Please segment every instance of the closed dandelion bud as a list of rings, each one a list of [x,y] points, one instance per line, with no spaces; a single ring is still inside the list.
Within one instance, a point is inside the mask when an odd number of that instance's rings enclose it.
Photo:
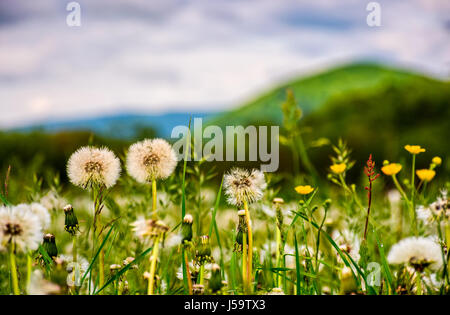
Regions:
[[[211,290],[213,293],[219,291],[222,287],[223,286],[220,268],[219,265],[215,264],[213,264],[211,268],[211,275],[209,283],[209,286]]]
[[[239,219],[237,231],[236,240],[236,244],[235,248],[239,251],[241,251],[243,242],[243,234],[248,232],[247,229],[245,213],[245,210],[239,210],[238,213]]]
[[[203,235],[200,239],[200,243],[197,250],[196,256],[197,262],[201,265],[212,261],[211,253],[211,249],[210,245],[209,238],[207,235]]]
[[[192,229],[193,219],[191,215],[189,214],[186,214],[184,218],[181,227],[182,244],[183,244],[191,242],[193,234]]]
[[[65,219],[65,224],[64,229],[73,236],[79,231],[79,225],[78,220],[71,205],[68,205],[64,207]]]
[[[58,252],[55,240],[55,236],[52,234],[46,234],[44,237],[43,243],[43,247],[47,253],[51,258],[55,258],[58,256]]]

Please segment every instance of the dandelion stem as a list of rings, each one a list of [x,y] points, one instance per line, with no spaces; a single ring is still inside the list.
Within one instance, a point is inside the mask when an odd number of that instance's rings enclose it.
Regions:
[[[281,232],[277,224],[276,229],[276,267],[278,268],[282,267],[280,266],[281,260],[281,236]],[[280,286],[281,277],[278,271],[276,274],[276,283],[277,287],[281,287]]]
[[[188,284],[189,295],[191,295],[193,294],[192,283],[191,275],[189,267],[188,259],[188,255],[186,250],[184,250],[184,257],[186,269],[186,276]]]
[[[162,235],[158,235],[155,240],[154,246],[152,252],[151,262],[150,271],[150,276],[148,284],[148,295],[153,295],[154,293],[154,282],[156,267],[159,250],[159,244],[161,236]]]
[[[99,287],[102,288],[104,284],[105,277],[104,272],[104,252],[103,248],[102,248],[99,254]]]
[[[416,281],[417,291],[417,295],[422,295],[422,288],[421,279],[421,275],[420,273],[416,271]]]
[[[13,289],[13,294],[16,295],[20,295],[20,293],[18,281],[17,268],[16,264],[15,251],[15,243],[13,242],[11,242],[10,247],[10,264],[12,281]]]
[[[204,265],[203,262],[200,266],[200,270],[199,272],[200,274],[199,273],[200,278],[199,283],[200,285],[204,285]]]
[[[27,272],[26,283],[26,287],[27,289],[30,283],[32,270],[32,256],[30,252],[28,252],[27,255]]]
[[[76,263],[77,261],[77,239],[76,235],[73,235],[73,240],[72,238],[73,246],[72,250],[73,258],[73,262]]]
[[[252,268],[253,248],[253,240],[251,222],[250,213],[248,209],[248,204],[246,200],[244,200],[244,207],[246,216],[246,220],[248,231],[248,258],[247,256],[248,264],[247,270],[248,278],[247,276],[248,284],[248,289],[252,288],[251,287],[252,279]]]
[[[154,178],[152,181],[152,215],[153,219],[157,219],[156,209],[157,205],[157,190],[156,181]]]
[[[248,286],[247,283],[248,282],[247,277],[248,276],[247,269],[248,265],[247,264],[248,260],[247,259],[247,234],[245,233],[243,233],[242,248],[242,269],[243,287],[243,291],[246,292]]]

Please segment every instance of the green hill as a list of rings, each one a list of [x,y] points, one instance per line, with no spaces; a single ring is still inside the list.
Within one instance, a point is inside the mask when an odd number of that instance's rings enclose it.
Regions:
[[[226,112],[211,119],[210,123],[222,126],[229,124],[237,125],[260,124],[266,123],[281,124],[282,120],[282,113],[280,109],[280,104],[285,100],[287,87],[292,89],[298,101],[300,106],[305,113],[309,113],[318,108],[332,98],[339,95],[350,91],[375,87],[383,82],[390,81],[401,81],[415,77],[423,77],[407,71],[387,67],[371,63],[358,63],[343,66],[308,77],[293,80],[283,84],[271,90],[259,97],[233,110]]]

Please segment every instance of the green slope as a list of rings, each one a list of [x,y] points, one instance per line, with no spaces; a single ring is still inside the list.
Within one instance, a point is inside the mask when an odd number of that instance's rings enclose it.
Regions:
[[[265,94],[237,108],[219,115],[212,119],[209,123],[221,126],[230,125],[241,125],[269,123],[276,124],[281,124],[282,120],[282,114],[280,108],[280,104],[284,101],[286,96],[285,92],[287,88],[292,89],[298,101],[300,106],[305,113],[309,113],[316,109],[333,97],[338,96],[349,91],[369,88],[374,87],[382,82],[391,81],[399,81],[421,76],[407,71],[387,67],[371,63],[356,63],[335,68],[331,70],[308,77],[294,80],[281,85],[277,87]]]

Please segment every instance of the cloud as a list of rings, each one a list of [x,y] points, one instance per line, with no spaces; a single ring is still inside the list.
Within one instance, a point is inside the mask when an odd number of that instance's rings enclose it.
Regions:
[[[69,28],[66,24],[66,3],[59,0],[43,0],[37,5],[27,0],[3,0],[0,4],[0,87],[1,111],[0,126],[7,127],[26,124],[34,121],[73,117],[81,117],[131,111],[151,113],[168,111],[221,110],[234,106],[282,80],[340,62],[358,59],[375,59],[412,68],[442,77],[448,77],[450,51],[448,21],[444,13],[450,7],[446,1],[380,1],[382,9],[382,27],[372,29],[366,25],[366,4],[356,0],[339,1],[257,0],[230,0],[202,1],[162,0],[80,1],[82,27]]]

